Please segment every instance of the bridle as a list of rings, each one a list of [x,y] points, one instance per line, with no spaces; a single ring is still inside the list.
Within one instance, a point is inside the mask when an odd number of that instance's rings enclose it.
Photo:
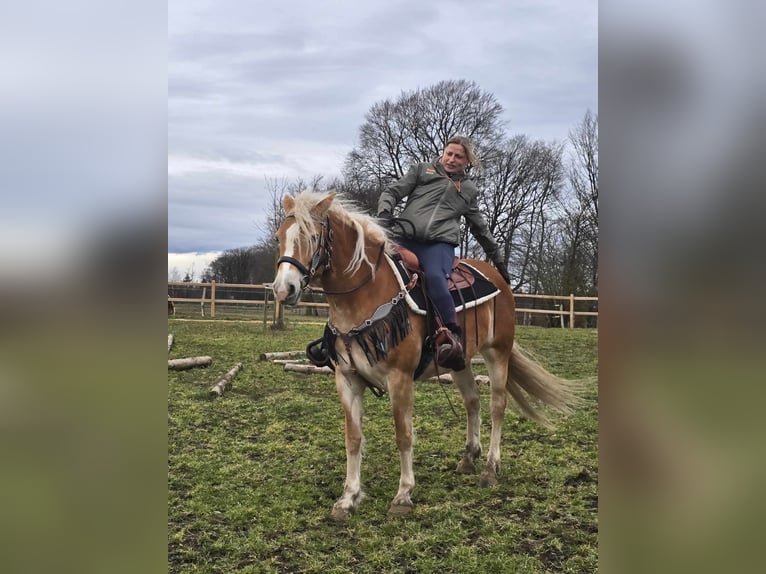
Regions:
[[[329,216],[327,216],[324,221],[320,223],[322,229],[317,246],[311,258],[308,268],[298,260],[292,257],[286,256],[281,256],[277,262],[277,267],[282,263],[288,263],[296,267],[302,275],[301,280],[301,289],[305,289],[313,278],[319,268],[324,265],[325,271],[331,271],[332,239],[332,230],[330,225]],[[295,218],[295,214],[288,214],[285,219]]]
[[[277,262],[277,267],[282,263],[289,263],[298,269],[301,274],[301,290],[306,289],[320,267],[324,267],[324,273],[332,271],[332,243],[333,237],[330,219],[328,214],[324,221],[320,223],[322,228],[317,246],[311,258],[308,268],[297,259],[287,256],[281,256]],[[350,289],[337,291],[324,290],[324,294],[338,295],[351,293],[359,289],[371,281],[378,269],[382,261],[385,247],[382,243],[374,269],[370,271],[370,275],[358,285]],[[295,218],[295,214],[288,214],[284,219]]]

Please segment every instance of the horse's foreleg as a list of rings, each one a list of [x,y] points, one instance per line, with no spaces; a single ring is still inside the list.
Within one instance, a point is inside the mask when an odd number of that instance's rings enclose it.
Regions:
[[[490,407],[492,424],[489,448],[485,468],[481,475],[480,482],[481,486],[495,486],[497,482],[497,475],[500,470],[500,455],[502,431],[507,399],[506,385],[508,374],[508,357],[500,358],[496,357],[486,362],[490,379],[491,393]]]
[[[467,421],[465,449],[456,470],[458,473],[471,474],[475,472],[475,461],[481,454],[480,429],[480,392],[469,364],[465,370],[452,373],[453,382],[460,391],[465,406]]]
[[[343,494],[333,506],[332,517],[336,520],[345,520],[361,501],[364,496],[361,487],[361,464],[364,441],[362,430],[363,401],[364,385],[358,381],[345,378],[338,368],[336,372],[336,387],[345,413],[345,442],[347,461],[347,470]]]
[[[414,505],[411,499],[411,495],[415,485],[413,466],[413,452],[414,434],[412,421],[413,403],[413,379],[402,376],[390,375],[388,382],[394,420],[397,447],[400,454],[400,479],[398,492],[392,501],[389,512],[393,514],[405,514],[411,511]]]

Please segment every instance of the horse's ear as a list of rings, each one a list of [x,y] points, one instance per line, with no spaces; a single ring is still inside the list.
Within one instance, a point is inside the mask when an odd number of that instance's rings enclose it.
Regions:
[[[289,195],[285,195],[282,200],[282,205],[285,212],[289,213],[293,211],[295,206],[295,202],[293,197]]]
[[[312,215],[319,217],[324,216],[331,204],[336,195],[336,192],[329,192],[323,199],[319,201],[311,211]]]

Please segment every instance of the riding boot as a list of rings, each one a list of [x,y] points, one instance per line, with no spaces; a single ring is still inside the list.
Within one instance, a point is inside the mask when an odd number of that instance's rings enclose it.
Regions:
[[[466,365],[461,341],[462,329],[456,323],[448,323],[445,328],[439,330],[436,337],[437,345],[437,365],[441,367],[457,371],[465,369]]]

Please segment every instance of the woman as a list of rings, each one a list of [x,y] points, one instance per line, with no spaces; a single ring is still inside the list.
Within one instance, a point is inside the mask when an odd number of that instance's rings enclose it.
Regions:
[[[384,226],[391,227],[395,225],[399,243],[416,254],[424,272],[429,293],[440,317],[453,336],[437,350],[437,365],[461,371],[465,366],[460,338],[462,334],[447,281],[451,272],[455,248],[460,243],[460,218],[464,216],[471,232],[495,265],[506,282],[510,281],[502,256],[478,207],[478,190],[466,171],[478,164],[470,139],[462,136],[455,136],[449,139],[440,158],[431,163],[420,163],[411,167],[406,175],[386,188],[379,197],[378,216]],[[405,207],[397,219],[393,217],[394,207],[407,196]]]

